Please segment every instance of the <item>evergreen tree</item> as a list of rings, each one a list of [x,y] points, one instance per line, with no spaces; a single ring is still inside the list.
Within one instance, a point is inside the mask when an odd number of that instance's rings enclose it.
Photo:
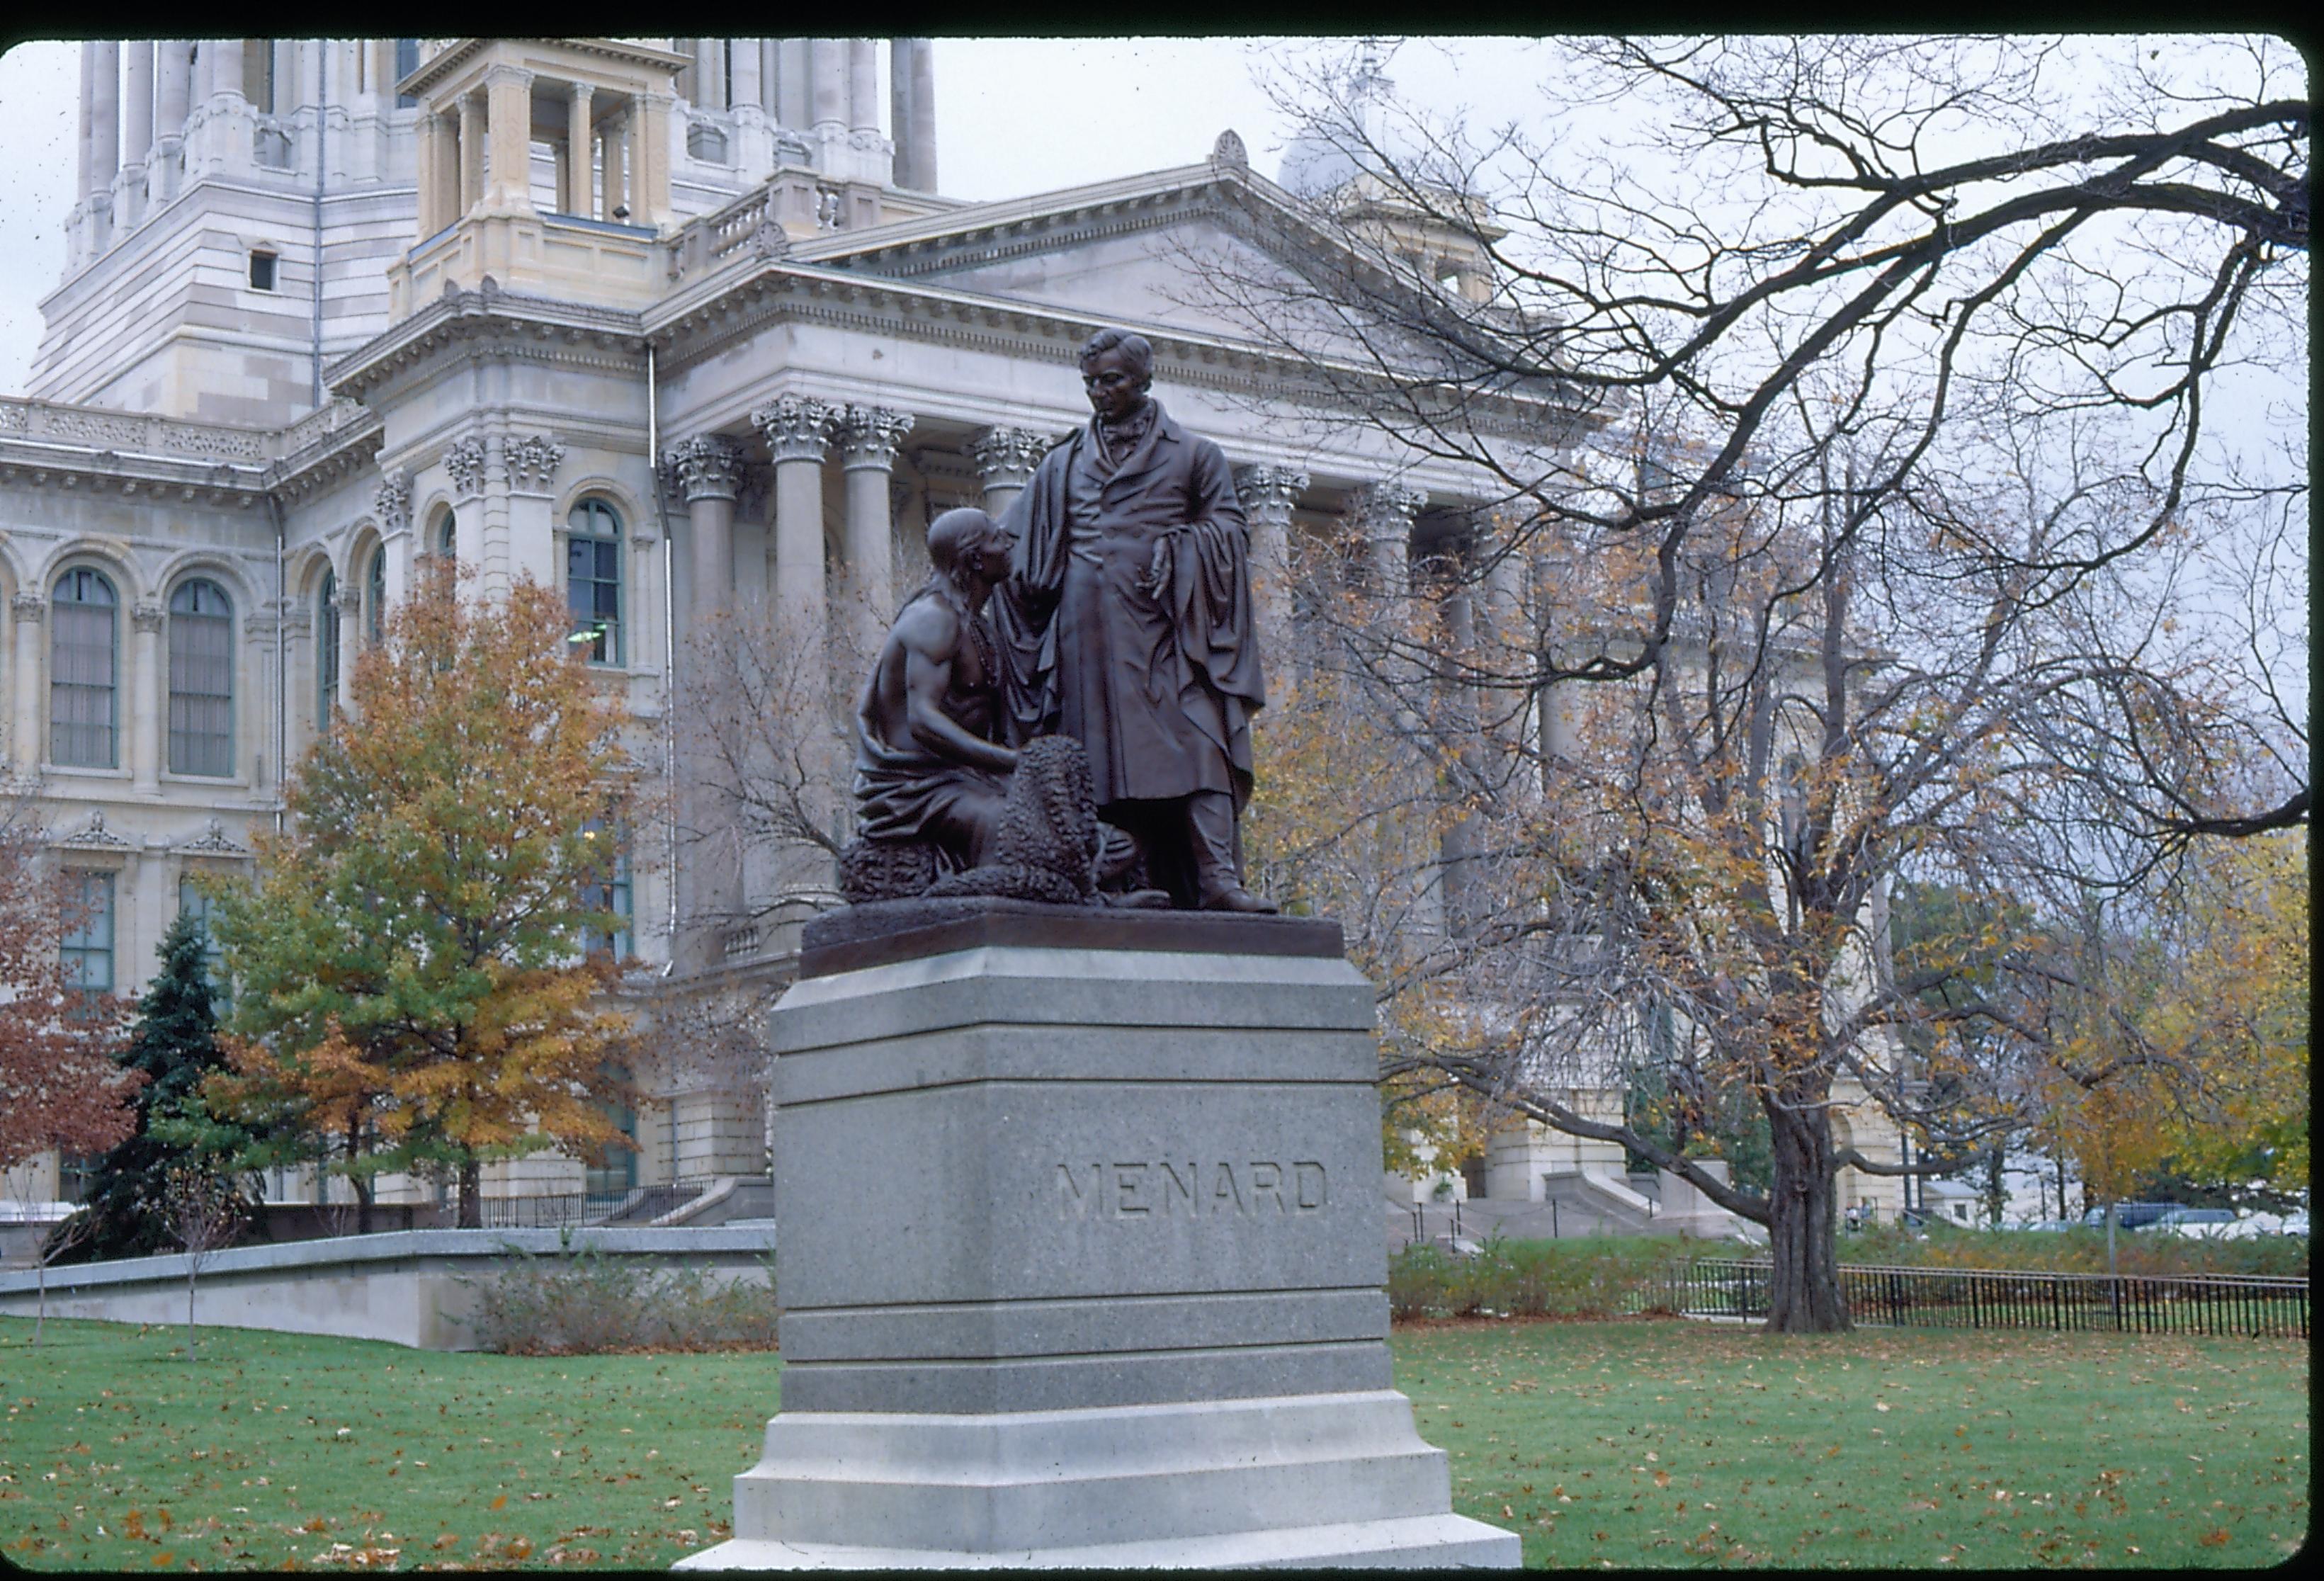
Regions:
[[[171,1169],[206,1161],[194,1156],[198,1150],[171,1135],[172,1121],[185,1112],[203,1078],[226,1067],[216,1037],[217,1024],[201,921],[181,913],[159,946],[162,966],[138,1003],[138,1019],[118,1060],[147,1079],[135,1096],[135,1131],[100,1159],[81,1215],[95,1222],[86,1239],[59,1258],[64,1262],[165,1253],[172,1244],[169,1230],[152,1209]]]

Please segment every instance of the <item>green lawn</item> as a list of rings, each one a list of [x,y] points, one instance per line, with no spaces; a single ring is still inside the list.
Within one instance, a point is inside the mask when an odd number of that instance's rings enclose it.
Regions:
[[[2256,1565],[2289,1554],[2308,1530],[2307,1353],[2300,1343],[1870,1331],[1837,1338],[1777,1339],[1730,1327],[1646,1320],[1622,1323],[1462,1325],[1398,1329],[1397,1371],[1429,1439],[1452,1452],[1456,1509],[1524,1533],[1528,1565]],[[182,1360],[183,1331],[54,1320],[36,1352],[27,1321],[0,1318],[0,1555],[36,1567],[161,1568],[551,1564],[657,1567],[725,1535],[732,1475],[751,1464],[777,1392],[778,1358],[763,1354],[531,1358],[423,1354],[380,1344],[208,1328],[196,1364]]]

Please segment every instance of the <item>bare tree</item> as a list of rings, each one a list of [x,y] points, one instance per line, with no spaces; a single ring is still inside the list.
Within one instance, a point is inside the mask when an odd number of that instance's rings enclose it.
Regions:
[[[233,1181],[221,1173],[196,1166],[180,1166],[167,1175],[154,1209],[187,1258],[188,1293],[188,1360],[194,1360],[197,1280],[201,1269],[214,1253],[231,1244],[247,1216],[247,1208]]]
[[[1432,765],[1453,814],[1445,883],[1490,899],[1448,910],[1445,943],[1415,981],[1460,981],[1473,1012],[1410,1055],[1568,1133],[1620,1142],[1772,1230],[1777,1327],[1843,1325],[1830,1235],[1833,1171],[1901,1170],[1832,1142],[1833,1083],[1858,1084],[1924,1140],[1967,1147],[2022,1123],[2032,1098],[2021,1068],[2061,1048],[2048,1012],[2082,991],[2070,951],[1967,936],[1898,971],[1879,920],[1888,885],[1904,875],[1944,881],[1997,901],[2026,889],[2064,917],[2089,880],[2127,894],[2185,837],[2305,821],[2304,716],[2229,684],[2215,642],[2158,643],[2139,615],[2229,524],[2277,542],[2305,474],[2236,483],[2204,415],[2244,365],[2290,360],[2305,287],[2307,109],[2297,62],[2266,42],[2214,48],[2197,69],[2114,51],[2103,81],[2068,83],[2070,49],[2035,41],[1824,39],[1566,44],[1545,98],[1582,112],[1550,133],[1468,131],[1398,115],[1369,70],[1308,77],[1285,94],[1352,176],[1319,199],[1286,267],[1211,269],[1200,294],[1274,347],[1320,422],[1356,414],[1413,457],[1465,468],[1480,503],[1477,527],[1342,633],[1335,661]],[[1748,1086],[1772,1129],[1775,1190],[1756,1200],[1641,1131],[1562,1099],[1652,1061],[1698,1114],[1724,1080]],[[1614,104],[1647,147],[1635,168],[1569,133]],[[1899,1031],[1933,1019],[1991,1031],[1907,1051]],[[2137,1050],[2069,1072],[2098,1083]]]

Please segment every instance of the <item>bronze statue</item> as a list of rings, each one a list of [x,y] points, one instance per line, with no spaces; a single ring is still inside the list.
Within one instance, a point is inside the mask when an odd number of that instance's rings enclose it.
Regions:
[[[855,790],[859,836],[876,849],[856,858],[860,864],[884,855],[927,867],[927,856],[903,858],[906,846],[931,846],[945,871],[973,866],[984,860],[1019,753],[999,741],[999,677],[993,633],[983,612],[991,592],[1006,569],[1009,545],[991,518],[980,509],[946,511],[930,525],[927,541],[933,574],[903,606],[881,648],[858,705]],[[871,886],[889,891],[906,882],[900,874]],[[916,888],[936,876],[929,870]]]
[[[1108,328],[1084,347],[1080,365],[1093,421],[1049,452],[1002,523],[1014,539],[1010,576],[995,603],[1008,740],[1018,744],[1055,733],[1084,745],[1099,817],[1137,839],[1148,876],[1181,908],[1263,913],[1277,909],[1242,885],[1238,819],[1252,784],[1250,716],[1265,702],[1249,575],[1246,526],[1225,458],[1215,444],[1186,433],[1150,398],[1151,349],[1142,337]]]

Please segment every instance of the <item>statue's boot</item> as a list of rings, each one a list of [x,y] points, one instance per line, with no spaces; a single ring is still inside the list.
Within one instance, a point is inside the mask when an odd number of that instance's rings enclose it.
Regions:
[[[1201,909],[1248,913],[1272,913],[1279,910],[1274,903],[1250,892],[1241,884],[1237,855],[1235,808],[1231,795],[1223,791],[1198,791],[1186,801],[1189,841],[1196,872]]]

